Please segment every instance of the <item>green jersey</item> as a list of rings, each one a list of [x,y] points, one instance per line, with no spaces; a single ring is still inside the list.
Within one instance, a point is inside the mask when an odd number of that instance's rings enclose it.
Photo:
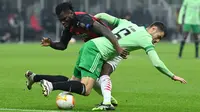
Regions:
[[[148,33],[144,27],[140,27],[135,24],[131,23],[131,22],[124,19],[116,19],[116,23],[119,26],[112,30],[112,31],[116,36],[119,40],[118,41],[120,46],[128,50],[128,51],[132,51],[140,49],[144,49],[147,52],[153,49],[154,49],[154,45],[152,43],[152,36]],[[115,48],[114,50],[113,46],[109,40],[104,37],[100,38],[97,38],[92,40],[90,40],[94,42],[102,55],[105,61],[111,58],[116,55]]]
[[[152,43],[152,36],[148,33],[144,27],[140,27],[133,23],[126,20],[116,18],[105,13],[100,13],[94,16],[100,19],[106,21],[110,24],[114,26],[118,26],[112,31],[114,33],[119,40],[118,41],[121,47],[125,48],[129,51],[132,51],[140,49],[144,49],[146,52],[146,53],[154,66],[162,73],[172,78],[175,75],[170,71],[169,71],[167,67],[165,65],[159,58],[154,48],[154,46]],[[89,41],[94,43],[96,43],[95,44],[104,60],[107,60],[114,57],[115,56],[117,56],[116,52],[109,40],[108,40],[104,37],[100,37],[102,38],[97,38]]]
[[[181,24],[189,24],[200,25],[200,0],[184,0],[182,5],[181,8],[180,13],[179,11],[178,23]]]

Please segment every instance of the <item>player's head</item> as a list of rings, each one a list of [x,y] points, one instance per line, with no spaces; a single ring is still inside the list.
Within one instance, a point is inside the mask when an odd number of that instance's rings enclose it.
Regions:
[[[59,20],[62,24],[64,27],[69,27],[71,25],[74,18],[74,13],[73,8],[71,2],[63,2],[65,3],[58,4],[55,9],[56,14]]]
[[[167,33],[167,29],[165,25],[161,22],[155,22],[151,24],[147,29],[147,31],[151,34],[153,38],[153,42],[154,44],[159,42],[163,37],[166,37]]]

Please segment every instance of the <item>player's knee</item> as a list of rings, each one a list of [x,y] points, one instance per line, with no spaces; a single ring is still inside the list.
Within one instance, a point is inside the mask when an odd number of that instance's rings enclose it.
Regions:
[[[86,92],[84,96],[89,96],[90,94],[90,92]]]
[[[110,74],[115,70],[112,70],[116,67],[114,67],[110,64],[108,63],[104,63],[101,73],[101,77],[102,75],[106,75],[110,76]]]
[[[183,41],[186,41],[187,38],[189,33],[185,32],[187,33],[184,33],[184,36]]]
[[[85,82],[82,82],[85,86],[84,92],[85,90],[84,95],[85,96],[89,96],[91,92],[91,89],[89,85],[84,83]]]

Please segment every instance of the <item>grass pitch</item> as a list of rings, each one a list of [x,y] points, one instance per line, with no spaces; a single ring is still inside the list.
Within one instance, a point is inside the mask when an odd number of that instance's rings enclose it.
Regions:
[[[183,58],[178,60],[177,55],[179,45],[177,45],[166,43],[161,43],[156,46],[156,49],[160,57],[170,70],[177,75],[185,78],[189,83],[185,85],[173,81],[166,76],[158,72],[152,65],[144,51],[140,51],[132,52],[128,59],[121,62],[116,71],[111,76],[113,84],[113,95],[118,99],[119,105],[116,109],[116,111],[125,112],[200,112],[200,61],[194,58],[194,44],[188,44],[185,46]],[[57,51],[50,48],[46,48],[42,47],[38,44],[4,44],[0,46],[0,111],[12,111],[16,112],[23,111],[55,111],[59,111],[56,106],[55,101],[56,96],[60,91],[53,92],[47,98],[42,95],[41,87],[36,83],[31,91],[27,90],[25,83],[26,80],[24,76],[25,70],[30,70],[36,73],[47,74],[62,74],[70,77],[72,75],[74,66],[78,55],[78,52],[82,44],[77,44],[69,45],[68,50],[64,51]],[[86,97],[75,95],[76,103],[75,108],[71,111],[91,111],[95,104],[99,103],[103,99],[93,91],[90,96]]]

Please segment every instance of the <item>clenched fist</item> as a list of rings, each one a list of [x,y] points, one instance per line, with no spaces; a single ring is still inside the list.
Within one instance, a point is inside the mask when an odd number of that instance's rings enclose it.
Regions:
[[[41,41],[41,45],[44,46],[50,46],[51,40],[50,38],[43,37],[43,39]]]

